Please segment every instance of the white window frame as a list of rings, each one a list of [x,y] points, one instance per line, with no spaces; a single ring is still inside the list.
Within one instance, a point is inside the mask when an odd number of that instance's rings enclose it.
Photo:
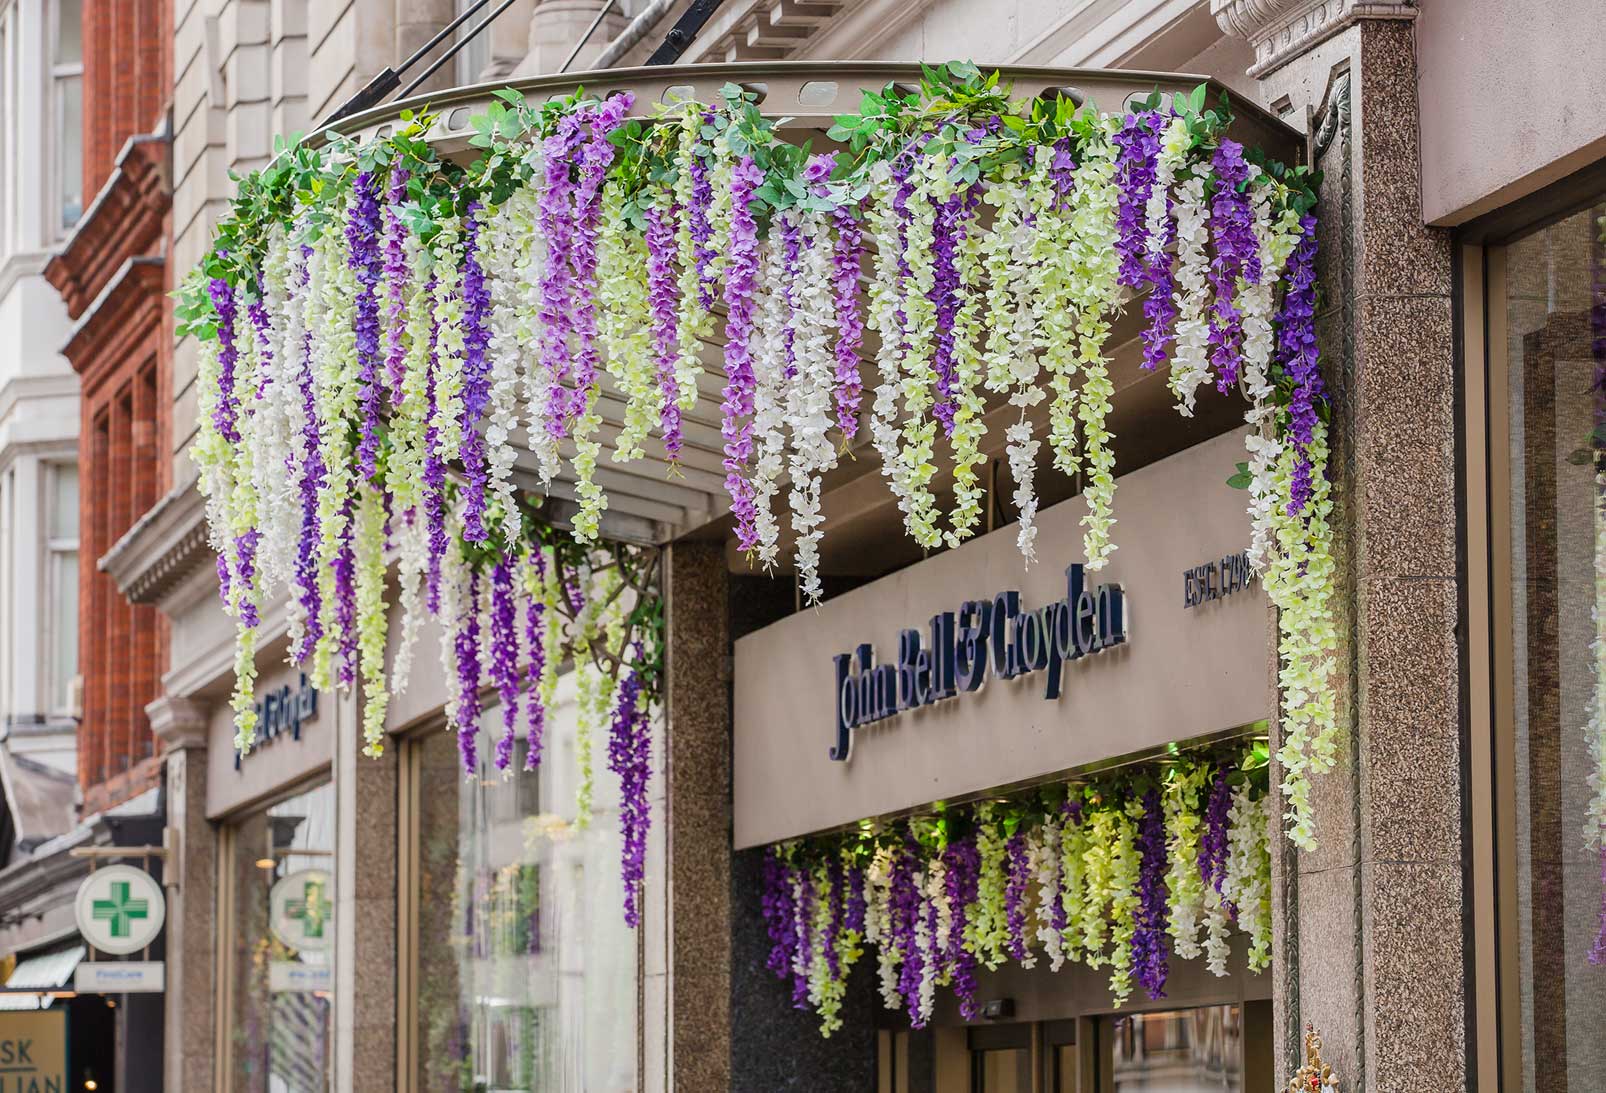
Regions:
[[[63,555],[72,554],[77,560],[82,532],[80,521],[81,505],[72,515],[72,526],[77,533],[72,536],[51,537],[57,477],[65,470],[78,471],[77,461],[70,459],[57,459],[41,464],[41,521],[39,526],[42,549],[40,555],[43,571],[40,587],[44,593],[41,612],[44,635],[41,663],[42,672],[43,706],[48,715],[71,716],[76,714],[72,697],[72,680],[80,671],[79,658],[76,652],[78,619],[84,605],[79,601],[72,618],[66,621],[75,650],[72,672],[62,672],[56,662],[59,638],[56,611],[60,580],[73,582],[75,601],[80,597],[78,564],[63,569],[56,564]]]
[[[46,201],[50,240],[63,239],[81,218],[89,196],[83,192],[81,177],[84,151],[83,130],[83,73],[82,52],[84,44],[80,27],[80,56],[76,63],[57,64],[56,59],[60,33],[61,0],[48,0],[48,31],[45,42],[44,65],[46,73],[46,106],[50,120],[43,143],[48,155]],[[65,222],[63,159],[64,146],[60,138],[62,130],[59,114],[64,86],[73,81],[77,81],[79,94],[79,207],[71,223]],[[80,1],[80,20],[83,12]]]

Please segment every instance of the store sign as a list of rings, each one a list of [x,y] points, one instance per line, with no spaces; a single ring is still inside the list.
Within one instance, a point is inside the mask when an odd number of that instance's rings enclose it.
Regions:
[[[294,740],[300,740],[303,723],[312,721],[318,713],[318,692],[304,673],[299,675],[299,685],[293,689],[287,684],[265,694],[254,704],[258,722],[255,742],[250,754],[255,754],[262,748],[286,733]],[[241,769],[244,756],[237,748],[234,753],[235,770]]]
[[[1044,700],[1059,699],[1065,664],[1124,644],[1128,639],[1124,590],[1118,584],[1104,583],[1094,589],[1086,586],[1084,566],[1075,562],[1065,569],[1065,596],[1032,611],[1022,607],[1019,590],[999,592],[990,599],[965,601],[958,609],[931,616],[924,646],[920,629],[906,629],[899,632],[897,662],[876,665],[873,644],[861,643],[855,653],[834,656],[836,707],[834,741],[829,752],[831,760],[846,761],[850,758],[853,730],[914,709],[978,690],[989,677],[1010,680],[1042,672]]]
[[[0,1011],[0,1093],[66,1093],[74,1087],[67,1085],[67,1040],[66,1011],[60,1008],[30,1011]]]
[[[319,869],[308,869],[292,873],[278,880],[270,891],[270,929],[274,937],[293,951],[324,952],[331,946],[334,932],[332,886],[329,873]]]
[[[78,993],[112,994],[139,993],[159,993],[165,991],[165,966],[163,962],[117,961],[80,962],[75,971],[74,988]]]
[[[76,921],[81,934],[94,950],[113,955],[126,955],[143,949],[159,935],[165,918],[165,899],[162,887],[147,872],[128,865],[115,864],[95,869],[80,885],[75,902]]]
[[[271,993],[311,993],[328,992],[333,989],[332,967],[327,964],[310,964],[295,960],[283,961],[274,961],[269,964],[269,989]]]
[[[1249,588],[1252,583],[1258,579],[1250,563],[1248,552],[1243,551],[1191,567],[1183,572],[1184,608],[1192,608],[1222,599]]]
[[[1242,454],[1243,436],[1229,433],[1121,477],[1115,500],[1117,548],[1103,570],[1091,574],[1078,564],[1086,505],[1077,497],[1038,512],[1038,550],[1058,563],[1024,566],[1012,524],[856,588],[738,639],[735,644],[733,754],[734,844],[742,849],[1019,785],[1158,750],[1169,744],[1234,732],[1268,717],[1274,708],[1271,628],[1263,591],[1229,549],[1251,538],[1244,493],[1226,484]]]

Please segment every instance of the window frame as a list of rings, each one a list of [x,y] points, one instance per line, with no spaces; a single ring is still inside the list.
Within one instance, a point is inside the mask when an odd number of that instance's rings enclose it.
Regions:
[[[57,62],[57,48],[61,38],[62,0],[47,0],[46,31],[42,61],[46,125],[41,141],[46,165],[45,208],[46,240],[50,242],[64,240],[81,220],[88,201],[83,185],[83,36],[80,22],[79,57],[76,62],[62,63]],[[76,81],[79,96],[78,153],[78,210],[69,224],[66,219],[64,153],[67,146],[62,140],[62,95],[65,88]],[[80,1],[79,15],[82,20],[82,6]]]
[[[80,673],[77,618],[83,610],[79,580],[81,532],[81,501],[75,488],[74,535],[56,537],[51,534],[55,509],[57,481],[65,469],[71,468],[76,478],[79,469],[76,459],[61,458],[41,462],[39,543],[41,572],[39,585],[45,606],[43,612],[44,631],[40,661],[43,712],[50,716],[73,717],[79,713],[71,700],[72,682]],[[61,676],[57,658],[60,620],[56,613],[58,582],[69,579],[73,585],[75,610],[69,628],[74,650],[72,671]],[[75,560],[67,574],[58,572],[57,559],[69,553]]]

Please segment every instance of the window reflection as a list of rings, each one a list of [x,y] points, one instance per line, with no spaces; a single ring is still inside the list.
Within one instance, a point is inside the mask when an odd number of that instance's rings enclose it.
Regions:
[[[1215,1006],[1184,1010],[1149,1013],[1112,1018],[1113,1046],[1112,1075],[1116,1093],[1237,1093],[1243,1089],[1243,1027],[1239,1006]]]
[[[622,919],[616,784],[602,763],[605,738],[593,741],[597,771],[593,820],[583,831],[574,821],[575,720],[572,700],[548,711],[547,760],[537,772],[523,772],[524,742],[519,740],[509,774],[489,769],[467,780],[460,771],[456,735],[443,731],[427,733],[414,744],[419,765],[418,1028],[419,1089],[534,1091],[569,1089],[616,1093],[635,1089],[636,937]],[[479,755],[493,757],[501,730],[501,710],[492,707],[482,721]]]

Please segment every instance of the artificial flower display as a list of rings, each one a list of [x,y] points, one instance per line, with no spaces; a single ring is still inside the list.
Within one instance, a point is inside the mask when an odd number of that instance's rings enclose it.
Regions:
[[[966,1021],[978,1017],[977,971],[1011,962],[1030,968],[1041,958],[1055,972],[1068,960],[1109,971],[1109,990],[1118,1006],[1139,986],[1150,1000],[1164,997],[1171,958],[1204,959],[1213,975],[1225,976],[1232,933],[1245,935],[1247,967],[1257,972],[1270,964],[1271,896],[1267,747],[1254,745],[1179,757],[1085,782],[1053,784],[1007,800],[957,807],[847,834],[790,841],[764,850],[761,908],[771,946],[767,968],[791,985],[793,1005],[815,1012],[826,1037],[841,1026],[840,1008],[851,969],[873,947],[878,988],[886,1007],[905,1011],[916,1029],[931,1021],[938,987],[950,988]]]
[[[861,112],[836,119],[828,151],[790,145],[748,92],[729,84],[717,101],[664,103],[637,117],[630,94],[530,102],[510,89],[473,121],[474,163],[443,159],[425,138],[433,119],[404,112],[396,132],[359,143],[338,134],[280,149],[267,167],[244,178],[207,256],[178,294],[181,329],[200,340],[198,465],[224,603],[238,623],[236,715],[241,747],[252,744],[255,638],[264,605],[287,593],[292,654],[323,685],[364,686],[366,746],[379,749],[387,692],[404,684],[421,616],[443,621],[456,725],[470,725],[485,687],[500,694],[506,730],[538,734],[552,675],[565,657],[607,664],[602,679],[581,679],[583,785],[594,760],[590,732],[609,731],[607,758],[631,787],[646,759],[656,643],[622,620],[657,601],[645,586],[575,559],[619,555],[600,538],[608,500],[598,473],[605,461],[679,457],[707,355],[718,355],[724,481],[737,547],[767,570],[780,564],[784,535],[806,601],[821,599],[822,483],[861,436],[871,444],[909,535],[930,550],[963,542],[981,527],[988,413],[999,408],[1024,563],[1035,558],[1038,457],[1082,481],[1084,558],[1094,571],[1118,548],[1108,335],[1119,311],[1142,296],[1144,367],[1164,372],[1184,416],[1205,384],[1242,394],[1249,441],[1240,475],[1252,521],[1251,555],[1280,614],[1281,770],[1288,835],[1311,846],[1310,777],[1335,763],[1333,573],[1327,401],[1316,357],[1314,176],[1261,159],[1226,136],[1230,115],[1198,91],[1107,115],[1064,99],[1016,99],[993,77],[956,62],[928,70],[920,88],[865,92]],[[1168,797],[1094,818],[1126,853],[1104,873],[1160,863]],[[1135,974],[1153,975],[1158,906],[1149,892],[1114,929],[1133,929]],[[562,477],[578,508],[563,535],[534,522],[524,484],[546,493]],[[1006,844],[1019,919],[1032,850]],[[906,904],[923,899],[897,856],[879,866]],[[963,851],[929,887],[966,889],[973,865]],[[401,637],[388,636],[387,578],[395,566]],[[953,923],[909,921],[909,930],[953,932]],[[952,484],[952,505],[939,504],[939,473]],[[812,914],[834,915],[829,891]]]

